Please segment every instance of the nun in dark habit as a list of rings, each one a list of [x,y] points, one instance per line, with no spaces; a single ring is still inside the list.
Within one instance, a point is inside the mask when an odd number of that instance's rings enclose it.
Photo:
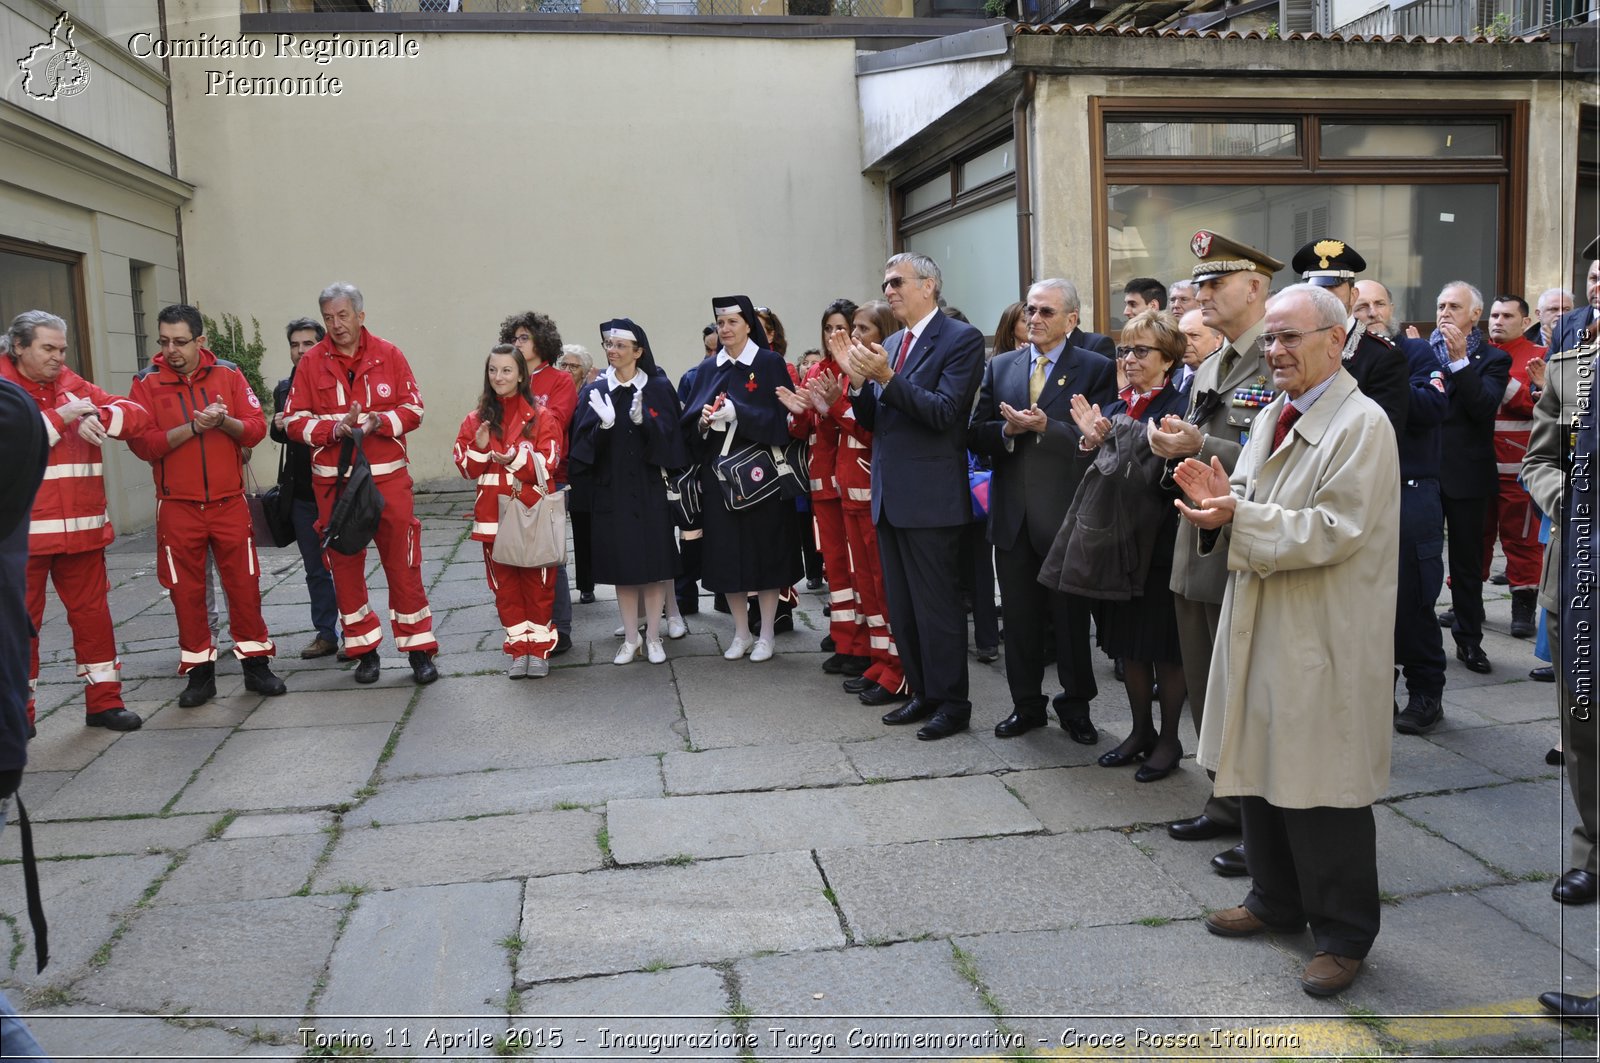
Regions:
[[[594,581],[615,585],[625,637],[613,664],[626,665],[644,654],[653,665],[667,661],[659,629],[666,589],[681,567],[663,471],[688,464],[679,427],[682,411],[671,382],[657,368],[644,330],[628,318],[604,321],[599,328],[609,368],[579,393],[570,444],[571,478],[585,477],[592,499],[591,542]],[[639,629],[641,613],[646,624],[641,645]]]
[[[704,524],[702,581],[708,590],[725,596],[735,625],[734,636],[723,656],[734,661],[748,653],[753,661],[767,661],[774,653],[774,629],[780,594],[801,575],[792,501],[775,494],[761,503],[734,512],[725,505],[714,467],[728,433],[733,435],[732,449],[751,444],[780,446],[788,442],[787,413],[775,391],[792,383],[784,358],[770,349],[751,300],[742,295],[715,298],[712,304],[720,347],[713,361],[700,367],[683,409],[683,435],[692,460],[700,462]],[[746,600],[749,593],[757,593],[761,630],[752,638]]]

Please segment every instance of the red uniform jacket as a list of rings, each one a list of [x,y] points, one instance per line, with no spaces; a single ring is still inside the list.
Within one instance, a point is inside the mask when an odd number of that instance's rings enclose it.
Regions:
[[[186,378],[171,368],[163,354],[157,354],[148,366],[136,375],[129,396],[150,412],[151,424],[141,433],[128,438],[129,449],[150,464],[159,500],[218,501],[244,493],[242,449],[257,445],[267,433],[261,403],[234,362],[219,359],[209,350],[200,348],[198,365]],[[219,427],[182,440],[175,448],[168,446],[167,431],[188,423],[203,409],[218,399],[226,405],[229,415],[243,422],[243,432],[237,441]]]
[[[539,404],[530,405],[520,394],[502,399],[502,436],[491,436],[489,449],[502,453],[511,448],[516,452],[512,462],[502,465],[490,461],[488,451],[477,450],[475,438],[480,424],[477,410],[469,414],[462,424],[453,450],[454,461],[463,476],[477,483],[471,539],[492,543],[498,529],[499,497],[521,491],[524,502],[531,502],[537,495],[541,470],[553,491],[563,463],[564,429],[551,409]],[[522,485],[532,485],[532,490],[522,491]]]
[[[563,454],[567,451],[566,429],[572,422],[577,402],[577,391],[570,374],[553,366],[546,366],[535,372],[531,372],[529,379],[529,389],[536,402],[541,403],[555,415],[561,430],[560,449]],[[557,483],[567,483],[566,463],[562,462],[555,474]]]
[[[0,356],[0,375],[21,387],[34,399],[42,413],[51,450],[44,478],[31,510],[29,553],[35,555],[83,552],[102,548],[114,541],[114,530],[107,515],[101,448],[80,437],[77,422],[65,426],[55,410],[72,399],[87,398],[97,406],[98,419],[112,438],[127,439],[143,431],[150,421],[147,411],[131,399],[109,394],[65,367],[53,382],[41,384],[24,379],[10,356]]]
[[[846,388],[829,412],[829,417],[838,427],[840,433],[836,456],[836,480],[842,505],[846,509],[869,509],[871,504],[871,451],[873,434],[856,421]]]
[[[336,437],[336,423],[349,412],[352,401],[360,403],[363,417],[368,413],[379,413],[377,428],[364,437],[363,448],[375,480],[383,480],[407,469],[405,435],[420,426],[424,411],[418,387],[404,355],[396,346],[369,333],[363,326],[355,355],[348,360],[339,355],[328,337],[306,352],[297,366],[285,408],[286,416],[284,430],[291,439],[311,445],[313,480],[328,481],[335,479],[342,440]]]
[[[841,432],[838,425],[831,417],[819,415],[811,408],[803,414],[791,415],[789,421],[790,434],[795,438],[807,438],[809,445],[809,477],[811,498],[823,500],[839,499],[840,491],[836,471]],[[810,368],[805,375],[804,384],[808,387],[824,374],[838,375],[831,362],[824,361]]]
[[[1528,360],[1545,356],[1547,350],[1518,335],[1512,340],[1497,345],[1511,355],[1512,363],[1507,391],[1496,416],[1494,440],[1497,468],[1501,477],[1514,479],[1519,476],[1529,441],[1535,402],[1527,369]]]

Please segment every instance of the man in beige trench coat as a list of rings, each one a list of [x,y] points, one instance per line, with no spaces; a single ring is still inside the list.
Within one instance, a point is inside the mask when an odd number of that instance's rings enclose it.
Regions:
[[[1341,364],[1347,314],[1341,302],[1322,289],[1298,283],[1269,300],[1261,342],[1279,395],[1261,414],[1230,478],[1220,463],[1186,459],[1174,476],[1194,507],[1178,502],[1184,517],[1204,532],[1200,549],[1225,553],[1231,575],[1211,667],[1198,761],[1216,772],[1215,793],[1238,795],[1252,889],[1241,906],[1207,916],[1207,929],[1226,937],[1299,932],[1309,920],[1317,952],[1302,974],[1301,987],[1315,995],[1334,995],[1353,982],[1380,926],[1373,802],[1387,791],[1390,764],[1393,640],[1400,510],[1398,458],[1394,433],[1382,409],[1362,394]]]

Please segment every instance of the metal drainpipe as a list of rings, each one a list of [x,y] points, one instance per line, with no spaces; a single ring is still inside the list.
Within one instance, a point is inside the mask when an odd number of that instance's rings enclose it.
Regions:
[[[1015,156],[1019,282],[1019,299],[1033,284],[1033,258],[1031,186],[1031,165],[1028,126],[1029,109],[1034,95],[1036,75],[1031,72],[1024,75],[1023,86],[1018,95],[1012,111]]]

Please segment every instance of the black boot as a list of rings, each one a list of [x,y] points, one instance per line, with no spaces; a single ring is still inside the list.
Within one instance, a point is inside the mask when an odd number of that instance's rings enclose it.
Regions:
[[[1536,589],[1512,590],[1512,616],[1509,633],[1515,638],[1528,638],[1536,636],[1536,629],[1534,621],[1536,606]]]
[[[270,670],[269,659],[265,657],[249,657],[241,659],[245,690],[269,696],[277,696],[285,694],[287,689],[282,679],[278,677]]]
[[[214,662],[207,662],[193,667],[188,673],[188,686],[179,694],[178,705],[185,708],[196,707],[216,697],[215,672]]]
[[[426,651],[414,650],[409,652],[408,659],[414,674],[415,684],[422,685],[430,684],[439,678],[439,674],[433,660],[433,656]]]

